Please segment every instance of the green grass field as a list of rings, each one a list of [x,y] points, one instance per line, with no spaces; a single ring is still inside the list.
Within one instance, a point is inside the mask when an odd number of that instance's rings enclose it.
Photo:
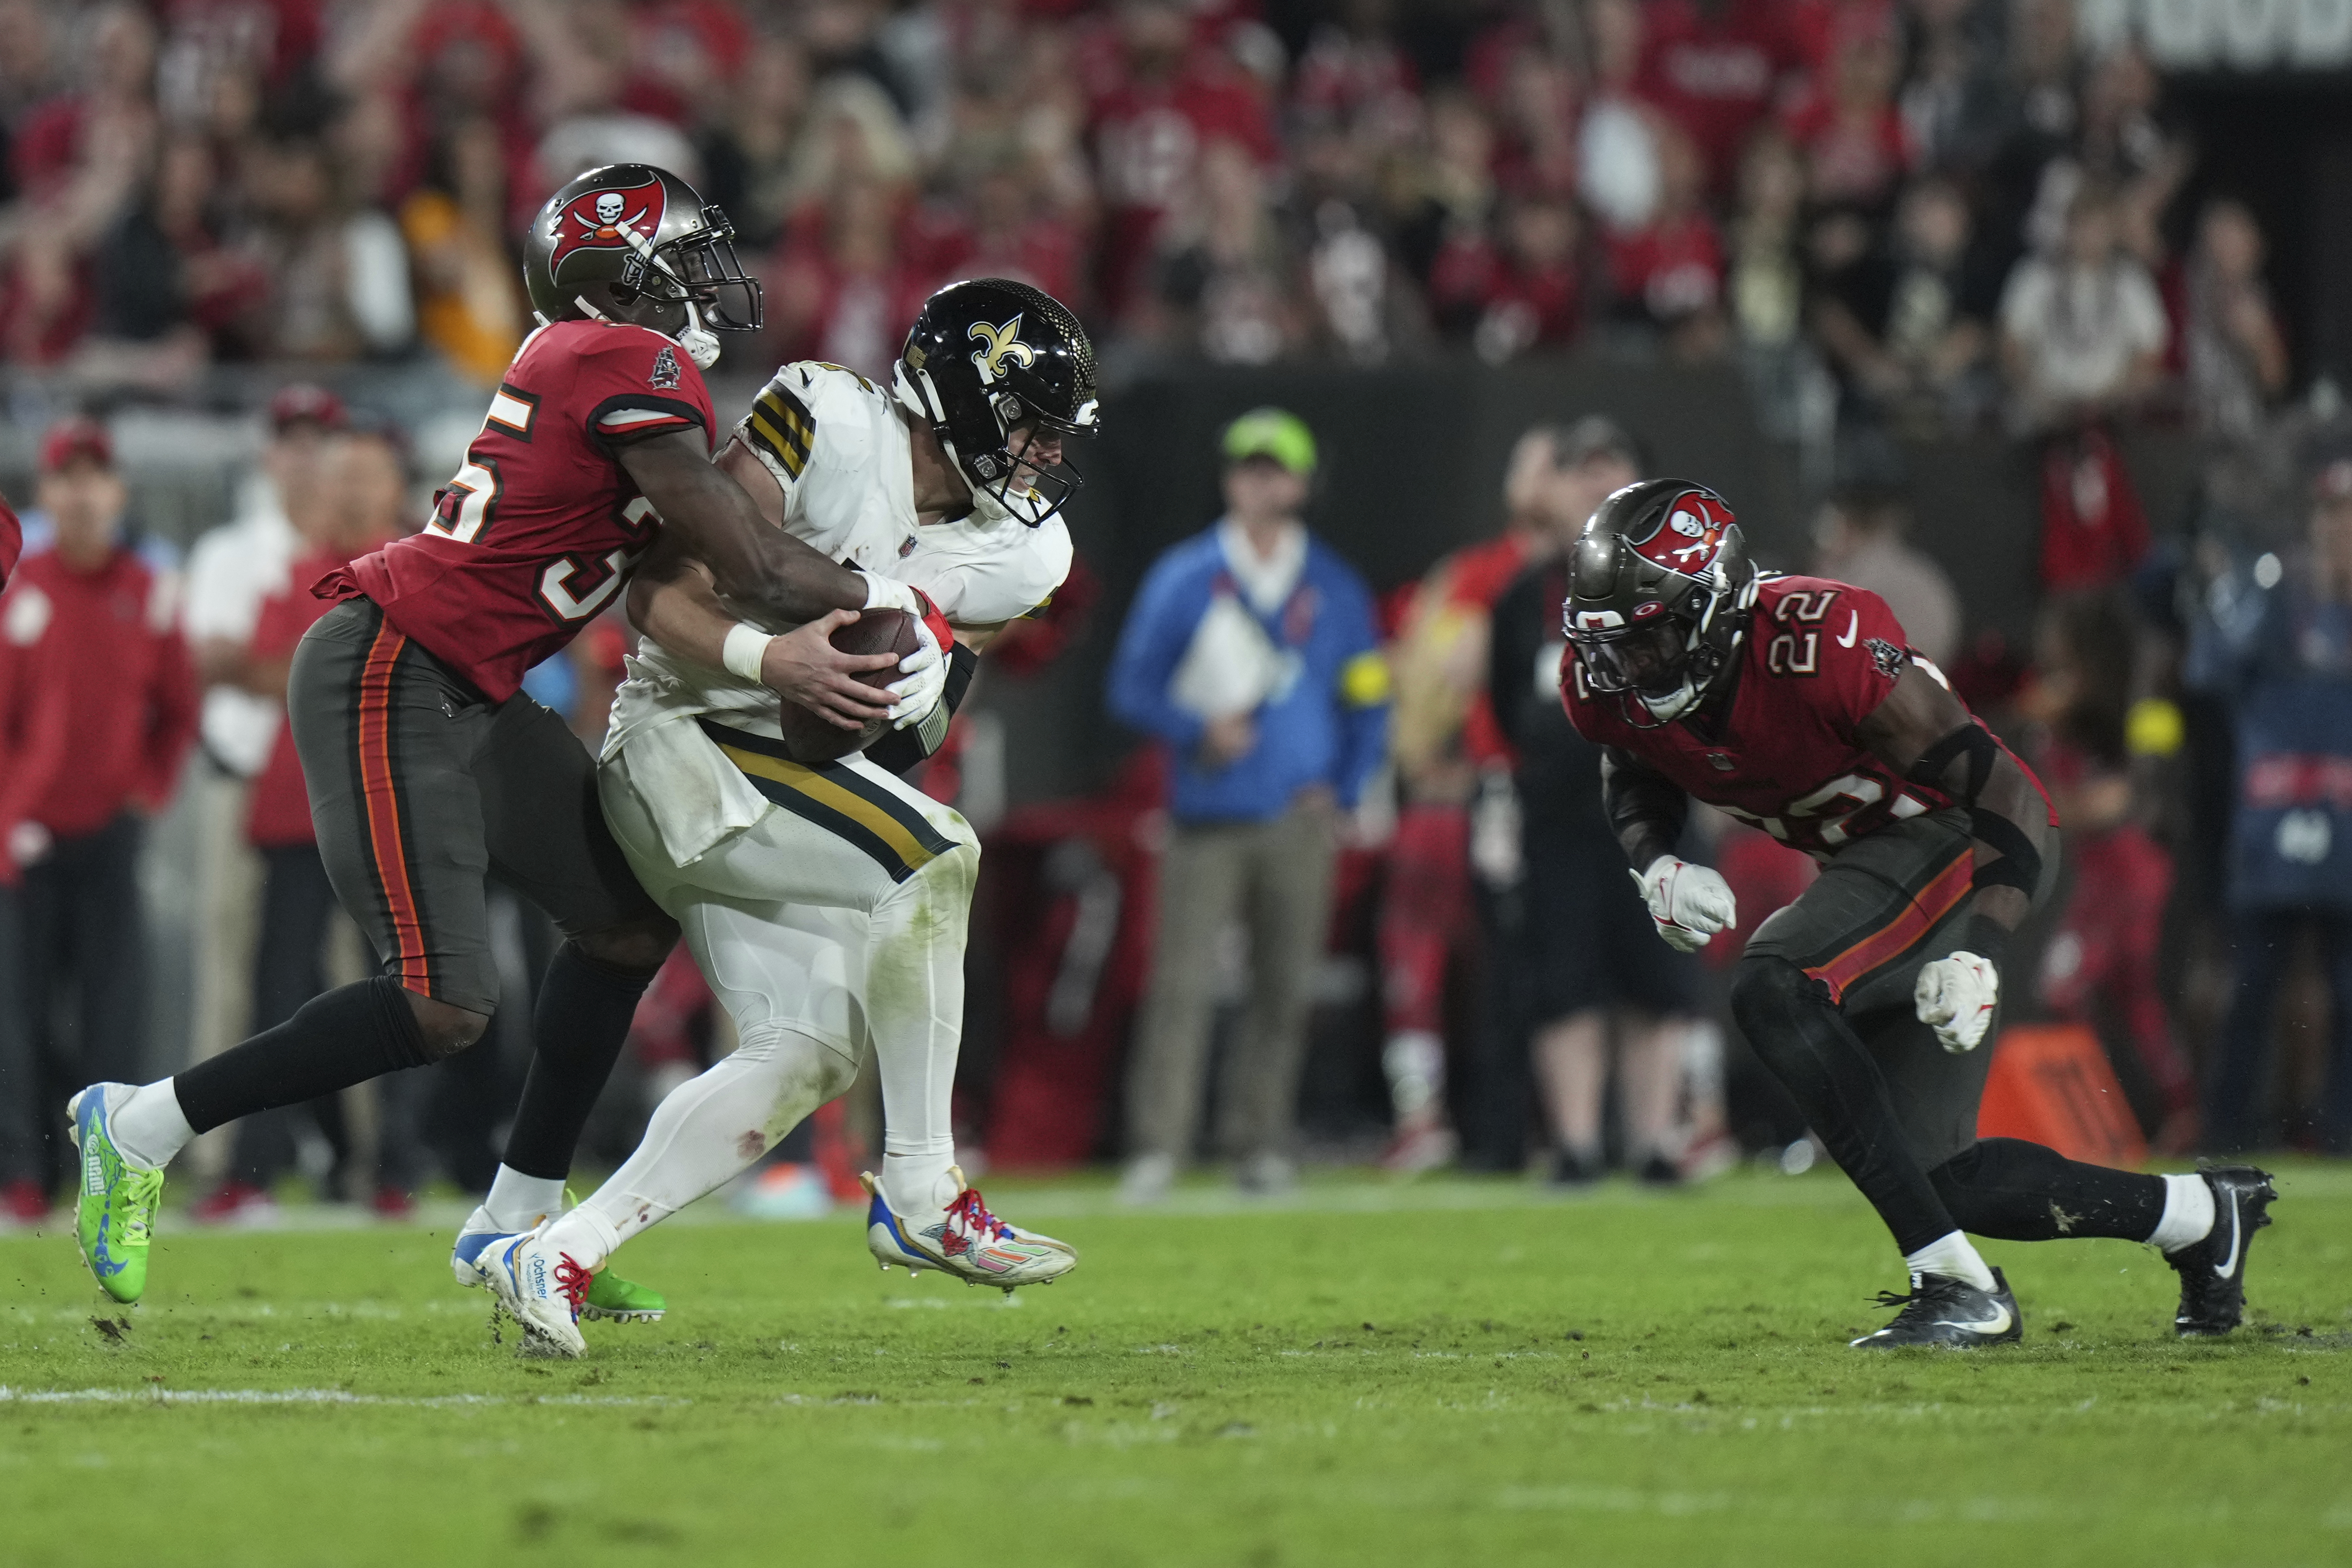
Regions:
[[[2174,1278],[2151,1251],[2117,1242],[1993,1247],[2028,1315],[2022,1348],[1974,1354],[1850,1353],[1843,1340],[1882,1320],[1864,1298],[1896,1281],[1883,1232],[1840,1177],[1732,1176],[1700,1192],[1546,1201],[1517,1184],[1322,1179],[1286,1206],[1248,1207],[1204,1187],[1149,1218],[1112,1210],[1099,1185],[992,1186],[998,1208],[1074,1240],[1085,1263],[1069,1280],[1015,1297],[874,1270],[853,1223],[673,1223],[625,1254],[629,1271],[671,1293],[671,1317],[649,1328],[590,1324],[591,1361],[529,1364],[489,1339],[483,1299],[447,1281],[445,1228],[205,1234],[167,1223],[142,1308],[103,1312],[65,1233],[0,1240],[0,1555],[13,1565],[517,1563],[1214,1564],[1517,1563],[2337,1564],[2352,1562],[2352,1168],[2294,1166],[2252,1259],[2253,1320],[2231,1343],[2179,1344],[2168,1333]]]

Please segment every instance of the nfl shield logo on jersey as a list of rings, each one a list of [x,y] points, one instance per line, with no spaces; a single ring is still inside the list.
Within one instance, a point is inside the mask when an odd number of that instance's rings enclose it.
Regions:
[[[565,263],[581,252],[628,250],[630,232],[650,243],[660,229],[666,208],[666,189],[657,178],[636,186],[584,193],[567,206],[557,220],[549,267],[558,284],[565,280]]]

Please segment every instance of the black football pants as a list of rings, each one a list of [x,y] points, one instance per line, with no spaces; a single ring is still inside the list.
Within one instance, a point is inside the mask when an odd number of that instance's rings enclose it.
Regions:
[[[1786,1088],[1841,1167],[1872,1203],[1906,1255],[1957,1229],[2001,1239],[2037,1240],[2066,1236],[2146,1239],[2162,1216],[2162,1179],[2079,1164],[2039,1145],[2011,1139],[1977,1140],[1976,1120],[1999,1023],[1974,1051],[1948,1053],[1916,1015],[1913,990],[1920,967],[1958,949],[1973,888],[1973,850],[1964,812],[1950,810],[1891,824],[1843,849],[1801,897],[1764,922],[1736,967],[1730,997],[1734,1016],[1760,1059]]]

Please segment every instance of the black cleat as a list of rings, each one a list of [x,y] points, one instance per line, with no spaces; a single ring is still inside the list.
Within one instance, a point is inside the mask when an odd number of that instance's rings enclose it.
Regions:
[[[2175,1322],[2176,1333],[2184,1338],[2226,1335],[2241,1323],[2244,1306],[2244,1274],[2253,1233],[2273,1222],[2266,1209],[2277,1197],[2269,1173],[2249,1166],[2209,1167],[2200,1172],[2213,1192],[2216,1215],[2214,1226],[2204,1239],[2164,1256],[2181,1279],[2180,1304]]]
[[[2000,1270],[1992,1270],[1996,1289],[1988,1292],[1956,1278],[1934,1274],[1914,1275],[1914,1291],[1906,1296],[1882,1291],[1877,1304],[1902,1309],[1895,1320],[1880,1330],[1850,1342],[1853,1348],[1937,1347],[1964,1349],[2018,1342],[2021,1337],[2021,1313]]]

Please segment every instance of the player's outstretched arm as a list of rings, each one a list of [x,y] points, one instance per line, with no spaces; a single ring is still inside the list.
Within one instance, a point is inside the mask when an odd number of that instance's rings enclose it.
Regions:
[[[856,677],[898,664],[893,654],[852,655],[838,651],[829,641],[835,628],[856,618],[856,612],[835,609],[770,641],[761,653],[761,683],[845,729],[857,730],[886,715],[887,695]],[[715,670],[728,668],[724,646],[738,620],[722,606],[709,571],[689,556],[682,540],[666,531],[630,584],[625,606],[632,625],[672,653]]]
[[[1940,790],[1969,811],[1977,861],[1974,910],[2006,931],[2014,930],[2029,912],[2046,856],[2055,846],[2048,803],[2032,777],[1946,687],[1915,664],[1906,669],[1892,693],[1856,727],[1856,741],[1902,776]]]
[[[663,517],[665,537],[677,538],[687,555],[704,565],[716,591],[762,619],[789,626],[814,621],[832,609],[860,610],[867,605],[877,580],[830,560],[803,542],[766,522],[742,487],[707,457],[699,431],[669,431],[617,447],[617,457],[635,485]]]

